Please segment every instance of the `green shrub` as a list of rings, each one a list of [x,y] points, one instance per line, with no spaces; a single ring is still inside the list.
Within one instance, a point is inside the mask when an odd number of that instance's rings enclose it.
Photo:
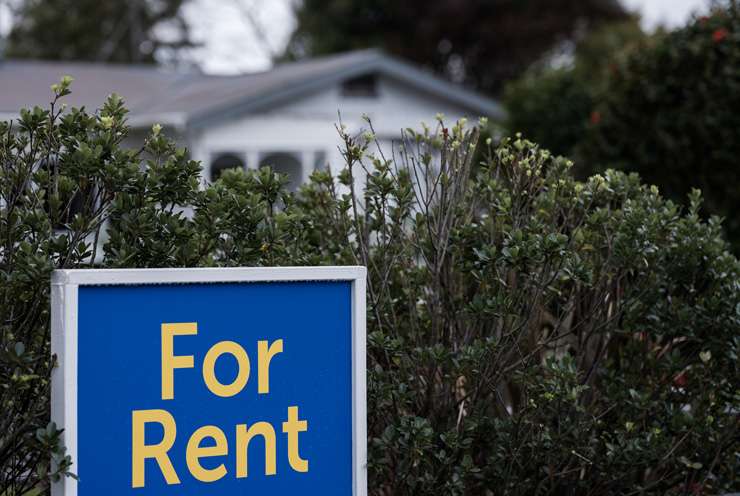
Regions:
[[[579,153],[589,163],[639,172],[644,179],[659,186],[665,195],[675,200],[683,199],[695,187],[700,187],[705,195],[705,208],[708,213],[724,216],[726,228],[730,239],[736,247],[740,241],[740,184],[738,180],[738,157],[740,153],[740,62],[740,8],[733,0],[725,8],[714,10],[710,16],[696,19],[685,27],[663,37],[649,49],[635,51],[610,79],[607,90],[595,108],[601,118],[588,135]]]
[[[351,172],[369,171],[367,190],[347,196],[335,193],[329,174],[317,174],[300,202],[315,224],[309,239],[325,260],[365,264],[369,270],[369,387],[370,477],[373,494],[632,494],[679,494],[735,488],[739,396],[737,360],[740,324],[739,264],[728,252],[716,220],[704,224],[697,214],[701,200],[697,192],[687,213],[632,175],[611,171],[582,183],[570,177],[571,164],[520,138],[503,141],[471,177],[475,133],[458,127],[419,134],[409,131],[395,161],[364,156],[369,142],[344,135],[349,167],[339,175],[351,189]]]
[[[220,183],[204,191],[198,189],[200,165],[188,159],[184,150],[177,150],[156,125],[142,150],[132,151],[120,147],[128,132],[122,99],[112,96],[94,116],[76,108],[62,114],[58,98],[68,93],[69,78],[55,87],[57,99],[50,109],[23,110],[17,123],[0,123],[0,413],[0,495],[17,496],[35,486],[46,485],[47,473],[56,478],[69,470],[56,426],[49,423],[49,377],[51,368],[49,334],[49,281],[52,270],[60,268],[109,267],[174,267],[214,265],[266,265],[302,263],[302,255],[294,251],[301,232],[293,233],[294,216],[291,212],[290,199],[282,190],[285,180],[267,170],[249,176],[228,174]],[[194,206],[194,216],[185,216],[182,206]],[[51,471],[49,452],[57,466]],[[286,205],[278,212],[277,204]]]
[[[438,494],[680,494],[736,490],[739,394],[737,356],[740,339],[740,263],[729,253],[718,222],[700,220],[698,192],[686,213],[632,175],[611,171],[580,183],[570,175],[571,163],[519,138],[478,145],[478,131],[459,125],[408,132],[393,157],[382,156],[371,133],[353,137],[341,130],[346,164],[331,173],[318,171],[296,196],[284,191],[285,178],[268,171],[227,173],[214,186],[197,188],[198,166],[154,129],[142,153],[124,150],[125,112],[119,99],[112,97],[98,114],[34,110],[24,114],[14,130],[3,124],[1,135],[0,284],[2,334],[0,364],[0,494],[16,495],[44,482],[50,452],[59,461],[58,431],[48,424],[48,294],[50,271],[57,267],[140,266],[363,264],[368,267],[368,388],[370,493],[375,495]],[[73,197],[84,207],[73,216],[68,213]],[[104,245],[95,261],[96,243]]]

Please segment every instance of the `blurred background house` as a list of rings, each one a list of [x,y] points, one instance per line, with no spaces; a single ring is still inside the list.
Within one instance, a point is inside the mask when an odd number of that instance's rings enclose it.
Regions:
[[[65,74],[74,77],[72,92],[64,101],[70,105],[97,109],[111,91],[121,94],[130,110],[131,146],[138,146],[153,123],[160,123],[204,165],[204,180],[214,180],[226,167],[254,168],[268,164],[289,175],[291,189],[307,179],[312,170],[341,162],[335,125],[340,120],[354,133],[367,126],[361,116],[370,116],[381,144],[387,151],[405,128],[433,122],[439,113],[450,123],[461,117],[488,117],[501,124],[505,112],[497,100],[505,84],[541,58],[568,51],[570,43],[598,25],[631,17],[628,9],[616,0],[503,3],[492,8],[483,2],[366,2],[229,0],[220,2],[197,0],[0,0],[0,32],[4,54],[0,69],[0,119],[13,119],[20,108],[49,103],[49,86]]]
[[[67,73],[75,78],[73,93],[62,100],[69,105],[96,109],[112,91],[123,97],[130,111],[129,124],[133,127],[129,145],[138,148],[154,123],[160,124],[190,150],[191,156],[203,164],[204,179],[213,181],[227,168],[256,168],[267,165],[289,176],[291,190],[306,181],[313,170],[341,163],[336,125],[340,118],[351,132],[358,133],[367,125],[363,117],[370,118],[381,145],[390,153],[393,142],[400,140],[401,130],[424,122],[433,123],[438,112],[453,120],[465,117],[490,116],[499,120],[503,115],[502,107],[495,101],[376,50],[363,50],[280,64],[269,70],[238,76],[207,75],[195,70],[179,71],[148,65],[44,61],[4,60],[0,67],[0,120],[16,119],[20,108],[36,105],[45,106],[50,98],[49,82]]]
[[[572,157],[581,178],[613,168],[635,171],[681,205],[695,186],[704,192],[703,213],[723,215],[727,233],[740,247],[736,157],[740,155],[740,141],[737,137],[740,78],[735,59],[740,52],[737,22],[740,12],[737,0],[413,0],[398,2],[373,0],[0,0],[0,119],[12,119],[21,107],[48,104],[49,86],[65,74],[75,78],[67,103],[97,109],[109,92],[121,93],[130,109],[131,145],[136,146],[153,123],[161,123],[204,165],[204,180],[212,181],[226,168],[254,168],[267,164],[288,175],[293,190],[317,168],[342,166],[335,126],[340,118],[353,134],[364,128],[363,113],[371,118],[383,149],[389,149],[405,127],[416,127],[442,113],[448,123],[460,117],[489,117],[491,136],[521,133],[554,153]]]

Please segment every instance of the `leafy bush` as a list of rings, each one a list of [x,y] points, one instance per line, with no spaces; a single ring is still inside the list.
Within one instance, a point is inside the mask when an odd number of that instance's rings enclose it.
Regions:
[[[214,186],[197,188],[198,165],[171,144],[156,126],[141,153],[119,147],[127,132],[123,104],[113,96],[95,116],[78,110],[25,111],[15,129],[2,125],[0,148],[0,240],[2,338],[0,360],[0,493],[17,495],[45,480],[49,453],[62,460],[56,427],[48,425],[48,294],[50,272],[56,267],[139,266],[362,264],[368,267],[368,386],[370,490],[373,495],[438,494],[692,494],[737,489],[738,381],[737,355],[740,344],[740,264],[728,251],[717,220],[701,221],[697,192],[687,213],[632,175],[611,171],[580,183],[570,175],[571,163],[519,138],[478,145],[477,129],[458,126],[408,131],[393,157],[383,156],[371,132],[356,137],[340,129],[346,163],[334,172],[317,171],[297,195],[284,192],[285,178],[269,171],[227,172]],[[84,207],[71,216],[72,199]],[[75,469],[63,464],[54,476]],[[486,160],[474,165],[481,148]]]
[[[49,375],[54,363],[50,359],[49,326],[49,279],[53,269],[95,267],[165,267],[213,265],[267,265],[303,262],[292,243],[301,236],[293,231],[290,198],[283,193],[284,180],[266,170],[250,175],[228,175],[220,183],[204,191],[198,189],[200,165],[188,159],[184,150],[177,150],[156,125],[141,151],[122,149],[121,144],[128,134],[122,99],[113,95],[95,116],[75,108],[63,114],[57,99],[68,93],[69,79],[55,86],[56,98],[50,109],[23,110],[17,123],[0,123],[0,357],[0,495],[17,496],[53,477],[64,475],[70,467],[59,441],[59,430],[49,422]],[[182,207],[192,205],[195,215],[186,216]],[[50,468],[49,452],[56,465]],[[277,204],[286,206],[278,213]]]
[[[410,131],[395,161],[364,156],[369,142],[344,135],[348,167],[340,176],[349,190],[353,183],[350,171],[368,171],[366,192],[338,196],[328,174],[319,174],[305,191],[301,204],[316,224],[312,240],[324,259],[366,264],[369,270],[370,469],[372,494],[577,494],[642,492],[656,494],[715,491],[735,485],[739,396],[737,362],[740,322],[739,262],[728,252],[717,222],[702,223],[697,214],[701,198],[695,192],[687,215],[633,175],[611,171],[581,184],[569,175],[571,164],[520,138],[504,141],[470,177],[476,134],[458,127],[419,134]],[[340,241],[326,244],[321,233],[330,233]]]
[[[583,144],[582,155],[592,163],[638,171],[647,181],[657,183],[668,197],[681,200],[694,187],[700,187],[706,196],[705,207],[709,213],[725,216],[727,230],[733,243],[740,242],[740,219],[736,214],[740,206],[737,159],[740,154],[740,117],[737,110],[740,106],[740,7],[732,0],[725,8],[714,10],[710,16],[696,19],[687,26],[665,36],[649,49],[634,52],[609,81],[608,89],[596,108],[602,117]]]

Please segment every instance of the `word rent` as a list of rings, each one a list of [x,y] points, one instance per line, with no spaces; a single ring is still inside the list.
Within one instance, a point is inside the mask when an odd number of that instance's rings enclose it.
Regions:
[[[232,458],[228,465],[234,467],[235,478],[247,478],[249,469],[248,458],[250,442],[256,437],[261,437],[264,445],[264,475],[276,475],[276,447],[278,434],[270,422],[261,421],[251,424],[237,424],[229,435],[216,425],[204,425],[190,434],[185,453],[185,461],[191,475],[199,481],[208,483],[220,480],[230,472],[225,461],[212,468],[205,468],[200,461],[205,458]],[[170,452],[178,435],[176,420],[166,409],[151,409],[132,411],[132,470],[131,487],[136,488],[145,487],[147,475],[145,471],[147,459],[153,459],[167,484],[180,484],[180,478],[173,465]],[[212,346],[206,354],[201,365],[202,377],[208,390],[216,396],[226,398],[234,396],[242,391],[250,378],[251,364],[248,354],[241,345],[232,341],[220,341]],[[194,336],[198,334],[198,323],[163,323],[161,327],[161,400],[175,400],[175,371],[179,369],[195,369],[195,360],[193,355],[174,355],[174,341],[177,336]],[[280,430],[287,444],[287,457],[291,469],[297,472],[308,472],[309,461],[300,457],[299,434],[308,430],[308,421],[299,419],[299,410],[297,406],[289,406]],[[270,365],[273,358],[283,352],[283,340],[279,339],[271,343],[264,341],[257,341],[257,370],[258,394],[268,394],[270,390]],[[236,376],[230,384],[221,383],[215,373],[216,362],[225,355],[229,355],[237,361],[238,369]],[[158,442],[147,444],[145,434],[149,424],[158,424],[164,436]]]

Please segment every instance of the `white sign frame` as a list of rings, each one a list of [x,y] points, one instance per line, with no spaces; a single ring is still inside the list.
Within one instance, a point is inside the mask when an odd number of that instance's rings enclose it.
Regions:
[[[70,471],[74,472],[77,457],[77,378],[78,290],[80,286],[100,286],[219,283],[351,281],[352,301],[352,459],[352,496],[367,496],[367,411],[366,388],[366,268],[361,266],[328,266],[322,267],[196,268],[139,269],[79,269],[54,271],[51,280],[51,353],[56,356],[57,364],[51,374],[51,420],[63,429],[62,440],[73,463]],[[52,485],[51,496],[77,496],[77,480],[70,477],[64,477]]]

